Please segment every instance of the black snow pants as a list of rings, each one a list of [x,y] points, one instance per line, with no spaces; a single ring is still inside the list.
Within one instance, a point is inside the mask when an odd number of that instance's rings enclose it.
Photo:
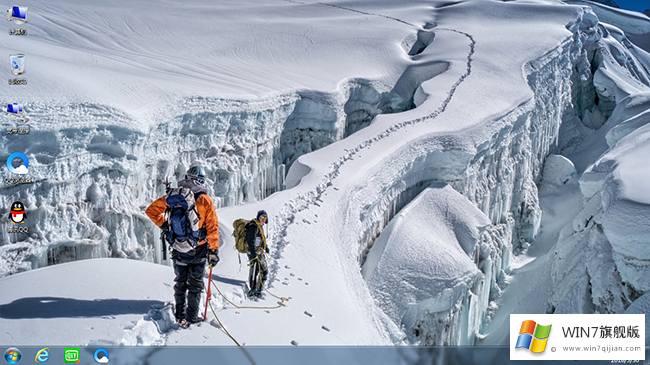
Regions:
[[[266,281],[268,274],[268,267],[265,252],[260,252],[257,256],[258,260],[253,261],[253,265],[249,268],[249,287],[251,291],[258,294],[262,292],[263,285]],[[261,275],[261,281],[259,280]]]
[[[199,263],[183,263],[174,259],[175,281],[174,290],[175,304],[176,302],[175,315],[177,321],[184,319],[191,321],[198,317],[199,308],[201,296],[204,287],[203,278],[205,262]],[[186,299],[187,294],[187,310],[185,307]]]

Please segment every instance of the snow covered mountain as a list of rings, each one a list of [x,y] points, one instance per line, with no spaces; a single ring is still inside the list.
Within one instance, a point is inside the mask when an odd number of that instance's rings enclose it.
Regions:
[[[62,13],[63,2],[54,0],[31,7],[26,37],[7,36],[0,49],[26,54],[26,85],[6,86],[0,91],[8,103],[24,103],[30,129],[29,135],[0,135],[3,158],[16,151],[27,154],[33,184],[0,185],[0,209],[20,200],[26,205],[28,233],[7,233],[13,223],[0,220],[0,289],[9,294],[0,298],[0,324],[16,330],[0,333],[0,343],[49,344],[175,345],[233,344],[222,328],[246,345],[470,345],[507,343],[509,313],[617,313],[646,311],[648,300],[650,193],[644,183],[650,174],[643,164],[650,137],[650,53],[627,37],[650,35],[650,18],[581,1],[570,5],[555,0],[479,1],[340,2],[282,1],[212,3],[196,0],[179,5],[148,2],[66,3],[73,11]],[[175,331],[170,320],[173,271],[162,259],[157,230],[143,210],[164,192],[165,180],[178,180],[195,160],[208,167],[208,192],[219,205],[221,259],[213,277],[222,294],[212,292],[216,312],[223,325],[213,319],[185,331]],[[290,299],[275,309],[237,309],[252,304],[242,294],[247,268],[238,262],[230,224],[239,217],[252,218],[259,208],[269,211],[270,292]],[[275,307],[277,300],[268,294],[253,306]],[[80,329],[58,338],[56,329],[64,325]],[[250,330],[262,322],[266,331]],[[13,176],[3,168],[1,179]]]

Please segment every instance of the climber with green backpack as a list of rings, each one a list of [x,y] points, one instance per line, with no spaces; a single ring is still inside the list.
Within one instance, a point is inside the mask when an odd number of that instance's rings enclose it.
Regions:
[[[268,222],[268,216],[265,210],[260,210],[257,214],[256,218],[249,221],[244,219],[238,219],[233,224],[233,235],[235,238],[235,246],[240,253],[247,253],[249,260],[249,286],[248,297],[260,297],[263,287],[268,275],[268,268],[266,256],[269,251],[266,241],[266,238],[262,226]]]

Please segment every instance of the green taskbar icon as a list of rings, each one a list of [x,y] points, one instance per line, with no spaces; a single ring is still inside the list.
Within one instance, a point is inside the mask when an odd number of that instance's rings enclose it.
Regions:
[[[64,352],[64,361],[66,364],[75,363],[79,363],[80,361],[80,352],[79,348],[66,348]]]

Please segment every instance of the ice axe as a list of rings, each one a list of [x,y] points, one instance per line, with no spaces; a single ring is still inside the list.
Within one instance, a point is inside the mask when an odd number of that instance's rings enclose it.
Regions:
[[[206,303],[204,313],[203,321],[206,321],[207,317],[207,311],[211,295],[211,285],[210,285],[212,278],[212,273],[213,267],[211,264],[209,267],[208,286]]]
[[[162,230],[160,236],[163,254],[162,260],[167,260],[167,237],[169,229],[168,225],[162,224],[164,225],[160,227]],[[166,194],[168,194],[170,189],[171,183],[169,180],[169,178],[165,178],[165,190]],[[169,221],[168,220],[169,212],[169,207],[165,213],[165,222]]]

